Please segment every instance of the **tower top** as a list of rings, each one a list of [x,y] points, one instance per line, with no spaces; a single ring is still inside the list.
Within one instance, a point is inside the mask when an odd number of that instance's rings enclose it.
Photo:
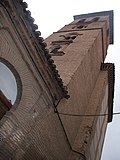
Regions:
[[[108,16],[109,17],[109,21],[110,35],[110,44],[113,44],[114,43],[114,39],[113,34],[114,36],[114,31],[113,18],[114,18],[113,14],[113,10],[111,10],[107,11],[97,12],[85,14],[77,15],[74,16],[74,20],[80,19],[83,18],[98,17],[104,16]]]

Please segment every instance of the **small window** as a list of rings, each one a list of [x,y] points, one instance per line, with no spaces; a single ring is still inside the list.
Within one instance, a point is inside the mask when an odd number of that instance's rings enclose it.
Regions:
[[[87,20],[86,19],[82,19],[78,21],[77,24],[83,23]]]
[[[84,25],[81,25],[77,26],[78,29],[80,29],[84,28]]]
[[[87,28],[87,25],[77,25],[77,29],[80,29]]]
[[[100,18],[101,17],[96,17],[92,19],[92,22],[97,22]]]

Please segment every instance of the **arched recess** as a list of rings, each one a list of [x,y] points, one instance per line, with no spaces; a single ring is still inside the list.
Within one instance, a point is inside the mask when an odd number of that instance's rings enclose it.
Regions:
[[[22,85],[19,75],[15,69],[12,64],[11,64],[6,60],[0,57],[0,92],[1,107],[0,105],[1,109],[1,112],[4,112],[4,114],[14,106],[17,106],[21,98],[22,90]],[[7,108],[4,107],[6,106]],[[3,103],[3,107],[2,105]]]

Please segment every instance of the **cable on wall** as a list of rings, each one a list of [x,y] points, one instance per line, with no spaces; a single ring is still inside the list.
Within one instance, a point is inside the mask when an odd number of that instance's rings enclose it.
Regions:
[[[85,117],[94,117],[105,116],[109,115],[107,113],[105,114],[77,114],[67,113],[57,112],[61,115],[68,116],[73,116],[80,117],[78,116]],[[113,115],[120,115],[120,112],[114,112]]]

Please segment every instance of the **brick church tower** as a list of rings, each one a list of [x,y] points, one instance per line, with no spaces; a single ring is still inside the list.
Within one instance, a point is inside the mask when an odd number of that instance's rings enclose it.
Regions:
[[[0,0],[0,65],[3,64],[10,70],[14,77],[17,90],[11,109],[0,119],[0,160],[9,160],[7,159],[17,160],[96,160],[100,159],[107,123],[112,121],[114,89],[114,65],[109,63],[104,63],[108,46],[113,43],[113,11],[109,11],[82,15],[74,16],[75,20],[50,36],[44,41],[38,30],[38,26],[35,24],[30,12],[27,8],[27,4],[21,0]],[[5,86],[3,88],[7,93],[15,87],[8,89],[4,83],[9,83],[7,80],[3,81],[0,78],[0,87]],[[0,67],[0,74],[3,73]],[[10,80],[9,76],[5,78]],[[8,87],[12,85],[12,81]]]

